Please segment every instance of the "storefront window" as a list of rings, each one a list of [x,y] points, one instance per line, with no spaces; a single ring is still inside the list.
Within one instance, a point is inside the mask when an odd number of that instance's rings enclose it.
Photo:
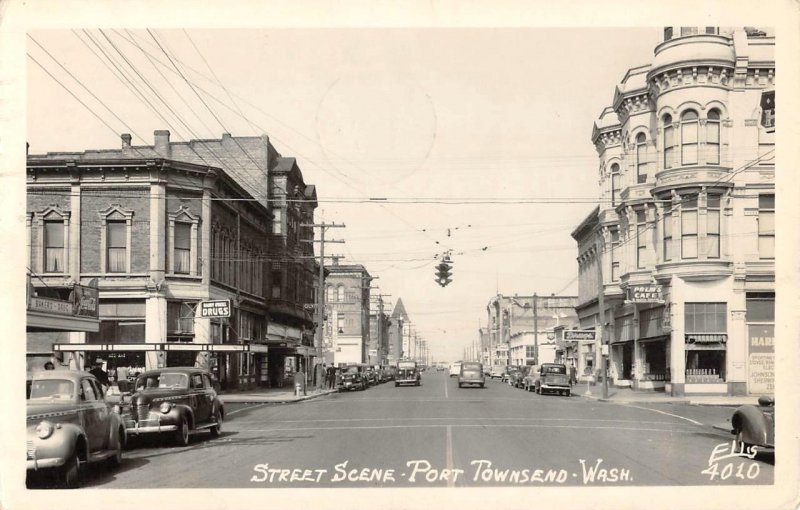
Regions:
[[[725,381],[727,329],[727,303],[685,303],[685,321],[686,383],[717,383]]]

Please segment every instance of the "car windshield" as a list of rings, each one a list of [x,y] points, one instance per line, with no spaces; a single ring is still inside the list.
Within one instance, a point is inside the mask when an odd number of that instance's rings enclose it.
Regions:
[[[566,374],[566,370],[565,366],[561,365],[555,365],[553,366],[545,366],[543,371],[546,373],[559,374]]]
[[[42,399],[63,400],[72,400],[74,388],[74,384],[71,380],[53,379],[46,379],[44,380],[36,380],[32,381],[29,399],[32,400]]]
[[[139,377],[136,383],[136,391],[155,388],[164,389],[173,389],[188,388],[188,378],[186,374],[180,373],[174,373],[164,372],[166,373],[155,374]]]

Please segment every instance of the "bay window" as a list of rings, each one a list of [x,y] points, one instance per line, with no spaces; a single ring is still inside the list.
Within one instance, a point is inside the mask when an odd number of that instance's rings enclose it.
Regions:
[[[713,109],[708,112],[706,128],[706,151],[707,155],[706,162],[710,164],[720,164],[720,114],[717,109]]]
[[[636,228],[637,250],[637,268],[642,269],[646,267],[646,252],[647,244],[646,240],[647,236],[646,211],[642,210],[643,211],[636,211]]]
[[[759,257],[762,259],[775,259],[775,194],[760,194],[758,203],[759,207],[758,214],[758,241]]]
[[[675,164],[676,157],[675,146],[676,145],[675,138],[675,129],[672,123],[673,121],[671,116],[668,114],[663,117],[664,155],[664,168],[667,169],[672,168]]]
[[[705,242],[706,246],[706,258],[720,258],[720,223],[721,217],[720,215],[721,195],[707,195],[707,211],[706,216],[707,226],[707,230]]]
[[[697,196],[693,198],[684,198],[681,207],[681,257],[684,259],[690,259],[697,258],[698,252],[698,221]]]
[[[643,133],[639,133],[636,137],[636,147],[637,169],[637,183],[645,183],[648,177],[647,174],[647,154],[646,135]]]
[[[699,121],[697,112],[693,110],[686,110],[681,116],[681,165],[690,165],[698,163],[698,135]]]
[[[615,162],[611,167],[611,184],[612,190],[611,203],[612,207],[616,207],[620,202],[620,194],[621,190],[620,185],[620,180],[619,165]]]
[[[671,209],[666,209],[663,218],[663,255],[664,261],[670,261],[673,257],[673,217]]]

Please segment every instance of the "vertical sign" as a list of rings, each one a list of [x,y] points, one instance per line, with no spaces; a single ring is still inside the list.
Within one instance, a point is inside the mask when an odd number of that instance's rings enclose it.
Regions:
[[[774,382],[775,378],[774,363],[774,324],[748,324],[749,350],[748,389],[751,394],[774,394]]]

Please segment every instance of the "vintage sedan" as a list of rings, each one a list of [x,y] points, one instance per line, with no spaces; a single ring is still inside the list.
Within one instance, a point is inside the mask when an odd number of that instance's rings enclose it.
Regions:
[[[117,467],[122,463],[122,452],[126,438],[125,429],[117,409],[106,403],[103,387],[93,375],[82,371],[57,370],[32,373],[27,406],[27,472],[29,481],[41,471],[55,473],[62,485],[70,489],[80,485],[84,465],[106,460]]]
[[[731,432],[736,438],[737,445],[743,452],[756,447],[753,451],[758,450],[774,450],[775,401],[773,397],[763,396],[758,398],[758,406],[750,405],[743,405],[736,409],[731,419]]]
[[[365,390],[367,387],[367,382],[362,367],[355,365],[351,365],[343,368],[339,376],[338,385],[338,392],[347,391]]]
[[[212,436],[219,436],[224,418],[224,405],[218,394],[219,384],[210,373],[200,368],[186,367],[171,367],[144,372],[137,377],[129,403],[122,416],[127,434],[132,437],[156,434],[172,435],[175,443],[181,446],[188,446],[190,434],[197,431],[209,430]]]
[[[476,385],[482,388],[485,386],[485,377],[483,373],[483,368],[481,363],[477,362],[463,362],[461,366],[460,373],[458,379],[458,387],[461,388],[468,385]]]
[[[509,382],[511,386],[518,388],[523,388],[523,380],[528,374],[530,370],[531,366],[519,366],[517,371],[510,372],[509,378]]]
[[[566,366],[562,364],[546,363],[539,367],[534,379],[534,391],[540,395],[546,392],[561,394],[569,396],[571,389],[567,374]]]

